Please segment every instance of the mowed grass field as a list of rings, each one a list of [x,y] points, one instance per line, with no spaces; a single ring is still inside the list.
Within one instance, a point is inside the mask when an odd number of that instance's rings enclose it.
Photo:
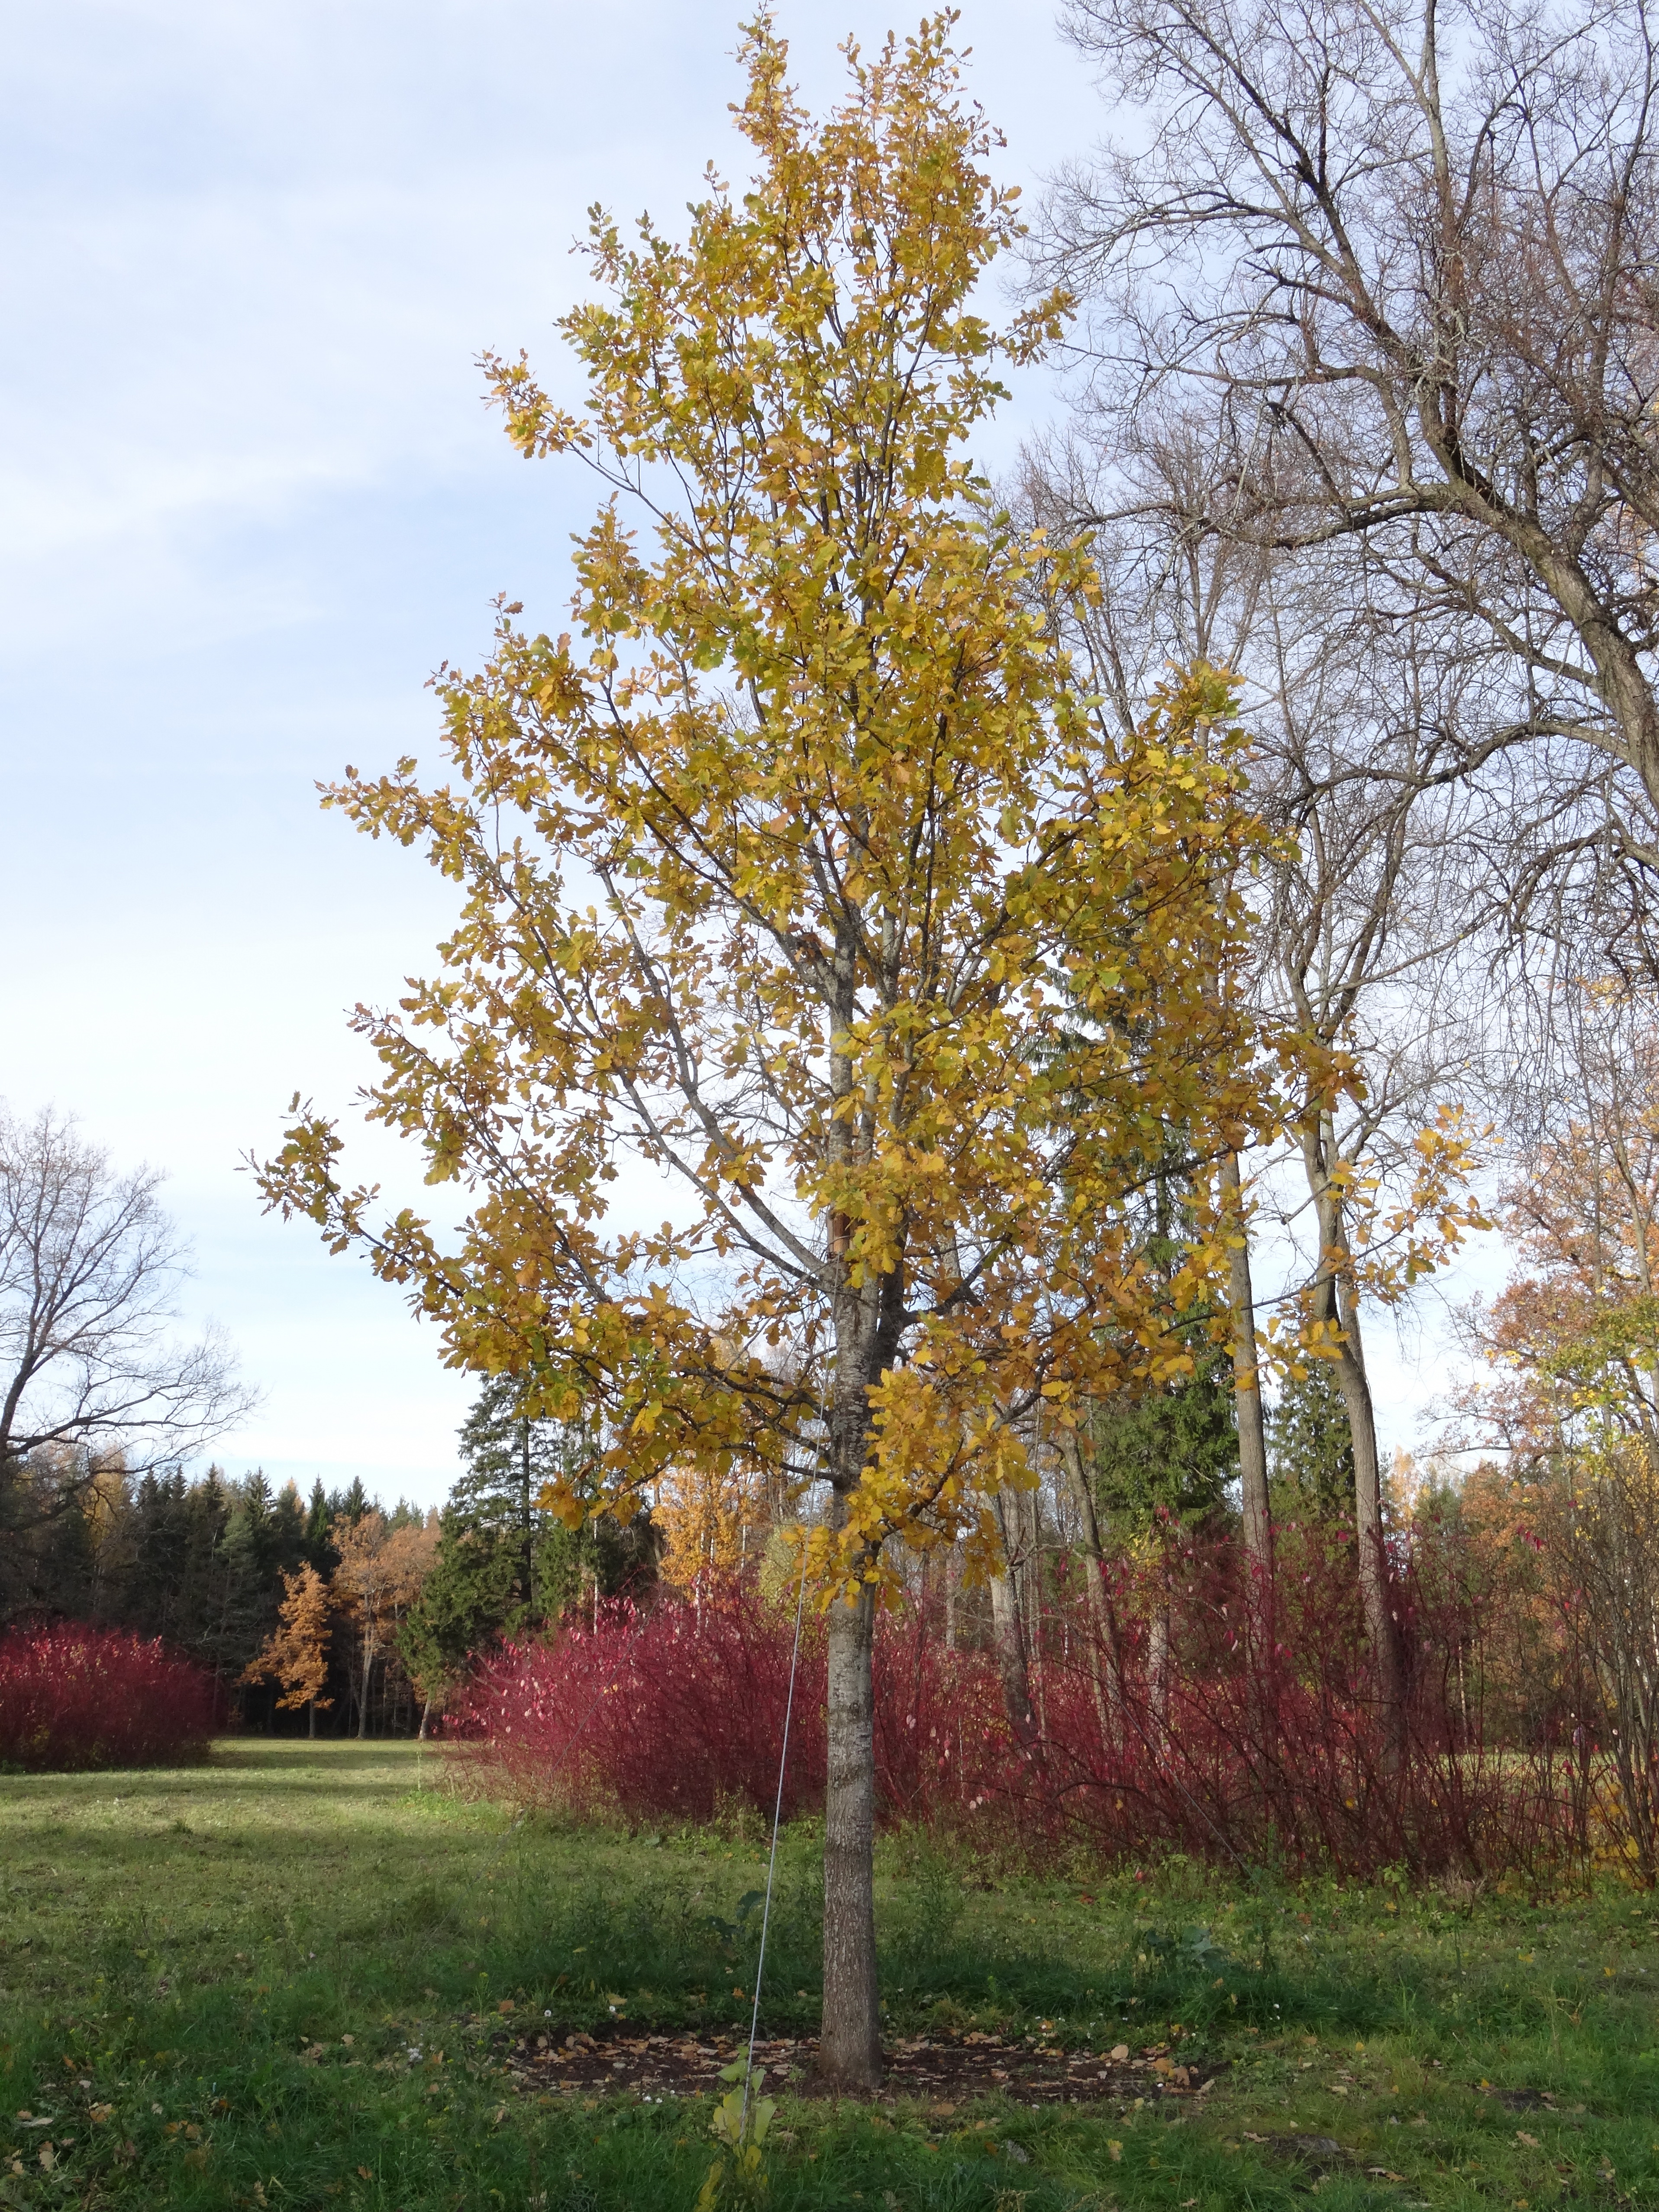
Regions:
[[[503,2030],[603,2031],[613,2021],[710,2029],[746,2021],[758,1917],[736,1909],[765,1876],[759,1835],[710,1832],[651,1837],[524,1819],[455,1793],[442,1755],[412,1745],[232,1741],[199,1769],[66,1778],[0,1777],[0,2203],[16,2207],[548,2208],[692,2208],[711,2160],[708,2102],[525,2095],[501,2071]],[[1187,1864],[1099,1880],[994,1879],[924,1844],[883,1844],[880,1923],[893,2033],[979,2026],[1069,2047],[1170,2043],[1179,2057],[1226,2068],[1202,2102],[1021,2109],[1009,2102],[872,2112],[784,2097],[767,2168],[769,2206],[1039,2212],[1073,2207],[1336,2207],[1659,2203],[1659,1969],[1650,1901],[1621,1887],[1543,1901],[1231,1880]],[[784,1838],[763,2019],[775,2033],[811,2033],[817,2002],[815,1838],[808,1826]],[[1328,2136],[1347,2155],[1310,2165],[1286,2139]]]

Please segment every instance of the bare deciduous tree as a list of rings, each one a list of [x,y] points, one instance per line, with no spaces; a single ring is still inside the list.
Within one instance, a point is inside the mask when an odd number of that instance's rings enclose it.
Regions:
[[[1430,1255],[1419,1241],[1404,1268],[1397,1247],[1417,1234],[1410,1198],[1423,1162],[1416,1142],[1442,1103],[1462,1092],[1480,1047],[1479,966],[1469,958],[1472,878],[1488,864],[1471,855],[1492,815],[1488,797],[1467,784],[1468,731],[1489,708],[1479,673],[1411,624],[1396,629],[1293,553],[1195,526],[1191,516],[1208,474],[1201,426],[1187,419],[1142,420],[1132,448],[1093,446],[1099,425],[1083,410],[1069,440],[1028,454],[1026,494],[1036,514],[1057,530],[1087,529],[1101,568],[1104,591],[1080,641],[1101,690],[1126,719],[1160,657],[1223,659],[1245,678],[1255,746],[1252,789],[1280,837],[1247,889],[1256,911],[1250,994],[1268,1018],[1356,1062],[1364,1089],[1341,1101],[1314,1070],[1305,1079],[1294,1174],[1305,1199],[1274,1207],[1303,1253],[1291,1281],[1336,1370],[1354,1443],[1359,1574],[1383,1700],[1397,1722],[1403,1712],[1404,1669],[1384,1548],[1382,1462],[1360,1321],[1361,1292],[1391,1298]],[[1248,1224],[1236,1159],[1221,1164],[1238,1239],[1229,1297],[1247,1546],[1263,1583],[1272,1575]]]
[[[26,1122],[0,1112],[0,1502],[32,1453],[51,1452],[61,1464],[76,1459],[91,1481],[102,1461],[118,1449],[130,1473],[194,1451],[239,1421],[253,1402],[225,1345],[211,1332],[197,1344],[180,1343],[173,1328],[186,1251],[154,1197],[160,1176],[147,1168],[118,1175],[103,1152],[80,1137],[72,1121],[48,1109]],[[64,1499],[77,1494],[76,1485],[58,1483],[54,1494]]]
[[[1500,855],[1505,890],[1523,906],[1558,870],[1591,878],[1639,911],[1659,861],[1650,806],[1659,800],[1659,185],[1655,33],[1641,0],[1535,9],[1484,0],[1448,16],[1426,0],[1067,0],[1065,27],[1120,107],[1121,137],[1099,161],[1063,177],[1050,203],[1045,257],[1088,301],[1089,404],[1111,418],[1113,450],[1133,456],[1177,423],[1202,464],[1179,481],[1117,483],[1118,512],[1178,514],[1191,544],[1215,535],[1238,547],[1300,555],[1383,624],[1428,626],[1441,654],[1480,668],[1488,696],[1460,738],[1465,769],[1521,747],[1543,764],[1515,772],[1509,797],[1528,814],[1527,835]]]

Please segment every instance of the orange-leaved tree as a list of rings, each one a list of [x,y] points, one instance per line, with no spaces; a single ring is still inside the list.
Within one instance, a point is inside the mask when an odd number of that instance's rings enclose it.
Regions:
[[[607,489],[576,556],[575,641],[523,633],[506,608],[486,669],[440,678],[451,780],[348,777],[329,797],[366,831],[423,848],[464,900],[438,977],[413,984],[399,1013],[359,1015],[383,1063],[372,1113],[425,1148],[430,1181],[459,1182],[471,1209],[452,1233],[342,1180],[335,1127],[307,1109],[262,1177],[268,1204],[312,1216],[339,1249],[356,1244],[439,1326],[454,1364],[523,1376],[537,1413],[603,1425],[592,1479],[620,1512],[671,1469],[746,1468],[772,1486],[820,1486],[802,1565],[826,1610],[828,1686],[822,2074],[867,2084],[880,2070],[873,1901],[872,1628],[890,1538],[992,1556],[986,1498],[1034,1477],[1025,1448],[1037,1415],[1063,1430],[1085,1405],[1182,1373],[1226,1275],[1208,1163],[1266,1124],[1251,1037],[1227,978],[1244,909],[1229,884],[1258,833],[1242,805],[1230,687],[1208,670],[1173,683],[1129,736],[1108,732],[1070,675],[1055,606],[1093,585],[1084,556],[1023,532],[998,509],[964,449],[1001,395],[997,357],[1029,358],[1059,327],[1061,301],[997,334],[974,305],[986,268],[1019,228],[939,18],[869,61],[851,50],[849,95],[815,123],[787,84],[785,49],[764,17],[744,33],[747,93],[737,112],[756,170],[741,195],[711,175],[682,242],[595,217],[590,261],[603,296],[561,324],[587,375],[587,414],[563,412],[521,363],[492,362],[493,389],[524,454],[578,456]],[[1179,1259],[1148,1268],[1141,1187],[1175,1130],[1202,1195]]]
[[[659,1570],[663,1583],[687,1595],[699,1607],[705,1591],[724,1587],[763,1551],[769,1531],[766,1518],[767,1500],[761,1485],[744,1468],[717,1469],[694,1464],[668,1471],[657,1484],[652,1502],[652,1522],[662,1531],[663,1550]]]
[[[340,1558],[332,1583],[337,1601],[357,1634],[359,1671],[359,1738],[366,1738],[374,1664],[395,1643],[397,1627],[416,1596],[437,1553],[438,1527],[416,1522],[393,1527],[378,1511],[370,1511],[354,1522],[341,1522],[332,1538]]]
[[[1523,1263],[1475,1328],[1495,1374],[1496,1388],[1470,1395],[1466,1405],[1495,1440],[1525,1456],[1626,1440],[1659,1468],[1659,1024],[1647,999],[1614,985],[1583,988],[1561,1004],[1557,1018],[1568,1043],[1545,1126],[1530,1142],[1526,1170],[1505,1188],[1504,1224]]]
[[[276,1704],[282,1710],[307,1709],[309,1736],[315,1737],[317,1711],[328,1709],[334,1701],[320,1695],[327,1682],[330,1604],[329,1584],[308,1562],[294,1573],[283,1572],[285,1595],[278,1608],[279,1626],[239,1678],[247,1684],[275,1679],[282,1689]]]

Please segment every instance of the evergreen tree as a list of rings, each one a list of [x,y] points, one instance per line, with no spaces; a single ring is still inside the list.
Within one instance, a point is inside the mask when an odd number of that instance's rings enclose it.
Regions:
[[[360,1477],[354,1476],[351,1483],[345,1490],[330,1492],[327,1501],[330,1521],[346,1520],[354,1526],[373,1508]]]
[[[180,1555],[178,1578],[172,1587],[168,1623],[163,1632],[210,1665],[215,1664],[226,1609],[225,1580],[219,1552],[230,1516],[231,1504],[219,1468],[210,1467],[202,1481],[183,1491],[180,1515]]]
[[[174,1635],[177,1601],[184,1581],[186,1546],[186,1484],[182,1470],[175,1468],[161,1474],[148,1472],[140,1481],[134,1498],[133,1578],[126,1610],[127,1623],[148,1636]]]
[[[206,1656],[222,1674],[237,1677],[274,1629],[280,1597],[281,1531],[266,1478],[257,1470],[230,1491],[225,1522],[211,1561],[217,1611],[206,1635]]]
[[[16,1464],[13,1479],[0,1495],[0,1618],[88,1618],[92,1613],[96,1577],[94,1545],[82,1495],[88,1482],[85,1455],[61,1448],[37,1449]]]
[[[1227,1358],[1218,1353],[1198,1358],[1192,1376],[1146,1396],[1099,1409],[1090,1426],[1095,1492],[1099,1508],[1114,1521],[1139,1534],[1159,1520],[1195,1526],[1220,1511],[1238,1468],[1238,1449],[1231,1371]]]
[[[609,1515],[598,1515],[574,1531],[537,1503],[544,1485],[559,1479],[579,1488],[593,1446],[582,1424],[530,1419],[522,1413],[522,1387],[511,1376],[488,1379],[459,1434],[466,1466],[441,1516],[438,1559],[402,1631],[402,1648],[413,1676],[430,1697],[460,1674],[470,1655],[498,1639],[536,1632],[596,1594],[602,1598],[639,1590],[654,1579],[657,1547],[646,1513],[625,1528]]]
[[[278,1571],[284,1575],[294,1571],[306,1559],[306,1513],[294,1483],[289,1480],[276,1498],[273,1509],[274,1557]]]
[[[337,1553],[331,1541],[332,1516],[320,1478],[315,1480],[305,1521],[303,1547],[305,1561],[326,1580],[331,1575],[337,1562]]]
[[[1096,1407],[1088,1429],[1097,1508],[1134,1534],[1143,1534],[1154,1525],[1196,1525],[1219,1512],[1239,1466],[1236,1407],[1229,1357],[1198,1330],[1184,1333],[1194,1364],[1189,1375],[1136,1398],[1128,1397]],[[1193,1226],[1193,1204],[1184,1131],[1166,1131],[1161,1155],[1149,1159],[1144,1202],[1148,1213],[1144,1245],[1150,1268],[1161,1276],[1180,1266]]]
[[[1271,1478],[1282,1499],[1278,1510],[1290,1517],[1353,1522],[1355,1510],[1355,1465],[1347,1415],[1332,1361],[1312,1360],[1304,1377],[1287,1381],[1267,1423]]]

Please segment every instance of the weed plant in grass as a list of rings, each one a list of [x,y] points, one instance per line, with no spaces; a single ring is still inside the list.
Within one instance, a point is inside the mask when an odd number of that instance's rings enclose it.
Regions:
[[[764,1877],[759,1829],[633,1835],[512,1815],[454,1796],[414,1745],[237,1741],[197,1769],[0,1780],[0,2203],[15,2207],[360,2207],[384,2212],[691,2207],[711,2160],[710,2103],[522,2098],[501,2070],[508,2032],[746,2024],[758,1917],[736,1909]],[[1067,2045],[1160,2043],[1226,2070],[1201,2103],[869,2111],[783,2097],[769,2162],[772,2206],[1050,2212],[1064,2208],[1285,2206],[1397,2207],[1640,2203],[1659,2198],[1659,1977],[1649,1900],[1611,1886],[1574,1898],[1415,1895],[1396,1886],[1234,1881],[1181,1859],[1099,1881],[997,1879],[902,1836],[881,1845],[879,1912],[892,2033],[978,2027]],[[784,1836],[762,2024],[775,2033],[811,2033],[817,2007],[817,1833],[803,1822]],[[1347,2154],[1310,2163],[1285,2145],[1294,2136],[1328,2137]]]

